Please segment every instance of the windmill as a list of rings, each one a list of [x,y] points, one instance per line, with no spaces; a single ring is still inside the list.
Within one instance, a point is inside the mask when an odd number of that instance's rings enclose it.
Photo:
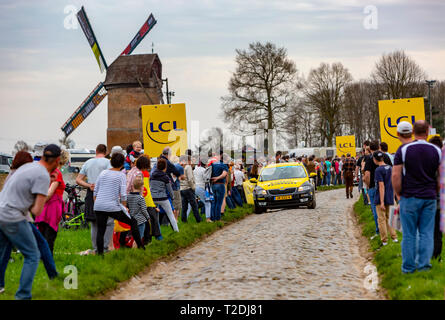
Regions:
[[[67,137],[83,122],[108,94],[107,90],[103,82],[100,82],[91,92],[63,125],[61,129]],[[84,33],[93,52],[100,69],[101,73],[109,68],[103,55],[98,42],[93,31],[83,5],[77,14],[77,18]],[[129,56],[153,27],[157,22],[151,13],[140,29],[128,45],[121,54],[115,61],[124,56]],[[160,88],[157,89],[160,91],[162,98],[162,92]]]

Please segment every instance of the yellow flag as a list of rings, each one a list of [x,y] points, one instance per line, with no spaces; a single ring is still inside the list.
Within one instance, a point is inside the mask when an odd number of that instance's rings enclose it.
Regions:
[[[144,146],[144,153],[149,155],[151,157],[159,157],[163,149],[168,146],[172,148],[172,154],[179,156],[185,153],[188,145],[187,140],[187,134],[186,113],[185,104],[166,104],[162,105],[148,105],[142,106],[142,122]]]
[[[425,120],[424,99],[423,97],[419,98],[398,99],[392,100],[379,100],[378,104],[379,106],[380,129],[381,137],[381,141],[388,143],[388,151],[391,153],[395,153],[401,144],[397,136],[397,126],[400,121],[406,121],[413,124],[419,120]]]
[[[337,136],[336,139],[337,156],[342,157],[340,156],[345,155],[346,156],[349,152],[352,157],[356,157],[356,152],[355,137],[354,135],[351,135],[347,136]]]

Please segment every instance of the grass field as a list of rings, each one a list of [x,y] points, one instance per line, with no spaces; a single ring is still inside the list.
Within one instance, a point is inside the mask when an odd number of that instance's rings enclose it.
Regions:
[[[411,274],[402,274],[401,269],[402,258],[401,255],[401,246],[402,234],[398,232],[399,243],[389,242],[387,246],[383,247],[379,237],[371,238],[375,233],[375,225],[372,213],[369,206],[364,206],[362,197],[354,204],[354,209],[362,225],[363,235],[369,239],[371,249],[374,253],[374,259],[380,278],[382,287],[387,290],[388,298],[398,300],[444,300],[445,296],[445,264],[432,259],[432,269],[428,271],[418,272]],[[442,253],[442,261],[445,257],[443,251]]]
[[[60,276],[53,280],[49,280],[42,263],[39,264],[32,291],[34,299],[64,300],[71,299],[93,299],[117,287],[118,283],[129,279],[143,270],[158,259],[172,255],[179,249],[187,247],[231,222],[241,219],[253,212],[252,206],[247,205],[231,210],[227,210],[220,222],[212,223],[204,222],[197,224],[192,214],[187,223],[178,222],[180,233],[174,233],[170,227],[161,226],[164,241],[153,240],[153,244],[147,245],[146,250],[132,249],[117,250],[106,254],[102,257],[93,255],[81,256],[77,253],[91,248],[90,230],[66,230],[60,231],[56,240],[54,251],[56,265]],[[18,287],[21,270],[23,263],[23,258],[21,254],[13,253],[12,257],[13,261],[9,263],[6,273],[6,291],[0,295],[0,300],[14,299],[14,295]],[[63,272],[66,266],[73,266],[77,269],[78,281],[77,289],[65,289],[64,284],[65,278],[73,275],[71,271]],[[69,277],[67,282],[72,284]]]
[[[326,191],[338,189],[345,188],[345,185],[341,184],[343,185],[339,185],[323,186],[319,186],[317,187],[317,191]]]

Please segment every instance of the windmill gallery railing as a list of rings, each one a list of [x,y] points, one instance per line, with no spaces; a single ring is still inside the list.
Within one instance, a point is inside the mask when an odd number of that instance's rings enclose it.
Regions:
[[[106,97],[107,93],[102,82],[100,82],[93,90],[90,94],[82,103],[76,110],[72,115],[64,124],[61,128],[64,133],[67,136],[71,134],[99,104],[102,100]]]

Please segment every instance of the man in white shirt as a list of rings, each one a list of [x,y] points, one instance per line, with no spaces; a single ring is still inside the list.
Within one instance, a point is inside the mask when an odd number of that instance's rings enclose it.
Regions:
[[[245,181],[245,177],[244,173],[240,170],[240,166],[239,165],[235,165],[234,175],[235,179],[235,187],[241,195],[243,202],[247,203],[243,187],[243,182]]]
[[[95,184],[100,173],[104,170],[111,168],[110,161],[106,158],[107,148],[104,144],[99,144],[96,148],[96,157],[88,160],[83,165],[80,172],[76,178],[76,184],[81,186],[87,188],[87,193],[85,199],[85,219],[91,222],[91,238],[94,251],[97,251],[96,237],[97,233],[96,215],[93,208],[94,204],[93,195]],[[108,250],[111,239],[113,235],[114,225],[114,218],[108,218],[104,241],[105,252]]]
[[[190,205],[196,220],[198,223],[202,220],[199,214],[198,204],[197,204],[195,192],[196,187],[193,172],[191,165],[191,157],[187,155],[182,155],[180,158],[180,163],[184,170],[185,179],[180,181],[180,190],[182,202],[182,206],[181,219],[183,222],[187,222],[187,213],[188,205]]]

